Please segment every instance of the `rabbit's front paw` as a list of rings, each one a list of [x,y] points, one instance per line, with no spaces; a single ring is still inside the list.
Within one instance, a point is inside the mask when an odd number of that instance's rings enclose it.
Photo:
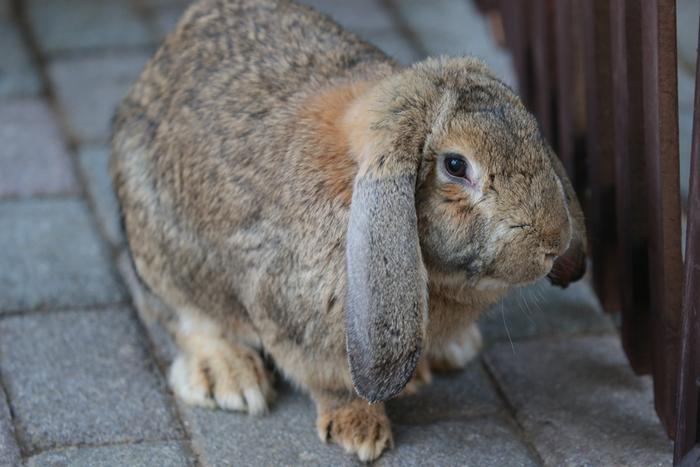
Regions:
[[[217,407],[228,410],[243,411],[255,415],[267,412],[268,404],[274,397],[270,377],[258,353],[245,345],[232,343],[223,339],[208,336],[197,343],[190,342],[185,353],[178,356],[171,366],[169,377],[170,385],[177,396],[188,404],[212,408]]]
[[[317,427],[319,436],[324,442],[331,440],[342,446],[346,452],[356,454],[360,460],[364,462],[371,461],[377,458],[388,448],[393,447],[393,439],[389,420],[385,413],[383,404],[369,405],[366,401],[357,399],[338,407],[321,410],[317,420]]]
[[[479,354],[483,344],[480,330],[476,324],[471,324],[458,338],[435,350],[432,349],[428,357],[430,361],[430,367],[438,371],[450,371],[462,369]]]

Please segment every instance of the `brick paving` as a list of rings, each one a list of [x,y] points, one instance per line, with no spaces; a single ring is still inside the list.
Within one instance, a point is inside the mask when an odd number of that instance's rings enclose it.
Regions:
[[[340,447],[319,442],[314,425],[314,408],[309,398],[279,381],[279,397],[270,414],[262,418],[188,407],[173,398],[163,375],[173,354],[171,340],[160,324],[144,316],[139,320],[117,269],[120,249],[124,242],[107,168],[109,119],[115,106],[167,30],[174,24],[187,3],[181,0],[100,1],[90,0],[0,0],[0,195],[0,466],[89,466],[358,465]],[[382,466],[405,465],[671,465],[671,447],[653,413],[650,379],[635,377],[626,365],[611,319],[603,315],[587,283],[579,283],[562,292],[543,283],[513,293],[480,321],[487,345],[483,355],[458,374],[436,376],[434,383],[416,395],[388,403],[397,445],[375,463]],[[306,0],[407,65],[428,55],[469,53],[483,58],[506,82],[515,83],[508,55],[493,44],[486,23],[465,0],[440,0],[429,4],[420,0]],[[681,47],[681,118],[687,119],[692,93],[687,47]],[[681,135],[687,139],[687,121],[681,121]]]

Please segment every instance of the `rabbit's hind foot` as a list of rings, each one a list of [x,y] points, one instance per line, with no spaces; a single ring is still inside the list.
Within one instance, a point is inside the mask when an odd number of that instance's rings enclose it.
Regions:
[[[176,337],[181,351],[172,364],[169,375],[169,382],[176,396],[191,405],[245,412],[255,415],[267,413],[268,405],[274,398],[271,376],[267,370],[258,352],[249,346],[227,338],[213,331],[212,326],[192,326],[189,322],[186,326],[180,325]]]

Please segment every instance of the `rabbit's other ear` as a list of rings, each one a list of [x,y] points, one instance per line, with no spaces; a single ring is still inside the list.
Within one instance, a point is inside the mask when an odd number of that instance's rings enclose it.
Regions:
[[[419,243],[415,205],[415,189],[419,160],[418,156],[408,155],[396,150],[389,150],[370,155],[361,165],[355,180],[348,227],[346,257],[347,262],[348,296],[346,311],[346,341],[352,380],[357,393],[370,402],[383,401],[399,393],[411,378],[420,356],[427,323],[427,275],[422,259]]]
[[[552,284],[565,288],[571,283],[582,278],[586,270],[586,256],[587,242],[584,216],[573,187],[567,176],[563,166],[554,152],[549,150],[550,158],[555,172],[562,183],[569,211],[569,216],[571,224],[571,240],[568,248],[563,255],[559,256],[555,261],[551,271],[547,276]]]

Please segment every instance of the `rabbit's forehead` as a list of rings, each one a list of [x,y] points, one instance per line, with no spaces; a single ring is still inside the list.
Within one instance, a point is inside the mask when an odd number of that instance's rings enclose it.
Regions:
[[[546,145],[534,120],[522,114],[515,116],[500,109],[495,109],[456,116],[439,131],[432,133],[431,148],[437,152],[457,152],[471,158],[495,171],[521,172],[526,168],[540,167],[548,158]]]

